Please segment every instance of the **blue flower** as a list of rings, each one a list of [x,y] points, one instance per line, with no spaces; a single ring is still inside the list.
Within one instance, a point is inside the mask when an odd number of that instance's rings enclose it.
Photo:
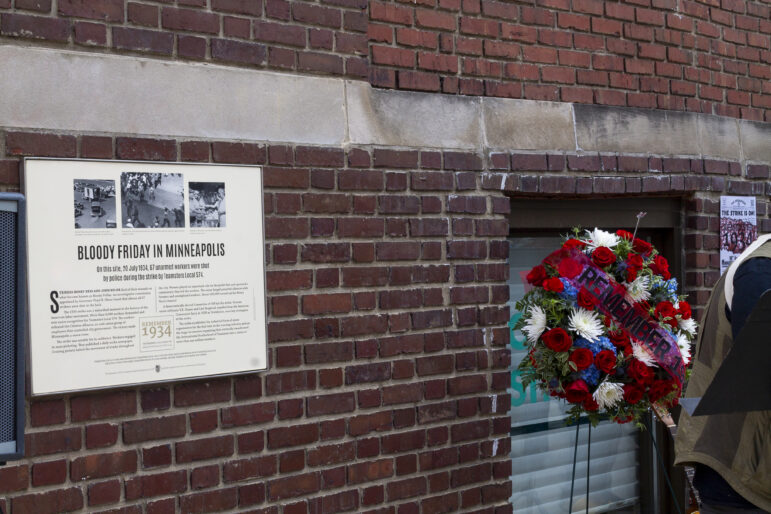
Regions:
[[[673,303],[678,301],[677,295],[678,285],[676,278],[672,278],[665,282],[665,286],[669,295],[670,299]]]
[[[590,387],[595,387],[599,382],[600,376],[601,374],[599,369],[593,364],[586,368],[576,373],[577,378],[583,379]]]
[[[606,350],[611,350],[616,356],[617,351],[612,342],[606,336],[600,336],[596,342],[592,342],[584,338],[578,338],[573,342],[574,346],[581,348],[589,348],[595,356],[601,351]]]
[[[601,350],[609,350],[616,354],[616,348],[610,340],[606,336],[601,336],[598,340],[597,344]]]
[[[570,281],[564,278],[560,278],[560,281],[563,283],[564,287],[563,291],[559,293],[559,296],[566,300],[575,301],[577,294],[577,290],[570,282]]]

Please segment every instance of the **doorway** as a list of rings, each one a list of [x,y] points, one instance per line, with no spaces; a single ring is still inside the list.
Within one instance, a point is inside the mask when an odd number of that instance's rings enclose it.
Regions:
[[[546,199],[511,199],[509,250],[510,329],[522,315],[513,306],[525,293],[524,276],[547,255],[560,246],[562,239],[573,227],[634,231],[637,213],[645,212],[636,235],[650,242],[668,259],[673,277],[683,282],[683,212],[681,198],[660,198]],[[526,353],[524,335],[512,329],[510,340],[512,355],[511,394],[512,504],[516,513],[531,514],[567,512],[570,504],[570,491],[573,484],[573,512],[586,512],[587,453],[589,449],[587,423],[580,427],[574,482],[572,478],[576,428],[565,424],[567,405],[540,392],[532,385],[523,390],[516,366]],[[604,421],[591,431],[588,511],[598,513],[662,513],[675,512],[655,456],[649,435],[632,425],[621,425]],[[659,439],[665,460],[669,460],[667,434],[658,427],[653,435]]]

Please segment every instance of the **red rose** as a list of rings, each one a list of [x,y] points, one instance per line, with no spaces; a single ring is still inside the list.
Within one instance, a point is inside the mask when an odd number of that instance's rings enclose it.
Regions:
[[[669,394],[674,390],[674,383],[670,380],[655,380],[651,386],[648,392],[649,397],[651,402],[656,402]]]
[[[537,286],[541,286],[543,282],[547,277],[547,273],[545,268],[541,265],[537,265],[527,274],[526,279],[530,284]]]
[[[563,248],[570,249],[575,248],[579,249],[583,249],[586,245],[587,244],[579,240],[571,238],[572,239],[569,239],[563,243]]]
[[[643,398],[644,392],[642,388],[635,384],[625,384],[623,388],[624,392],[623,394],[624,400],[628,403],[633,405],[637,403]]]
[[[549,330],[543,334],[541,337],[547,347],[556,352],[563,352],[568,350],[572,345],[572,340],[569,334],[563,329],[558,327]]]
[[[616,347],[620,349],[630,345],[630,339],[628,334],[622,329],[614,331],[608,332],[608,336],[611,341]]]
[[[608,350],[601,350],[595,357],[595,363],[596,367],[606,374],[611,372],[615,368],[616,362],[616,355],[612,351]]]
[[[606,247],[598,247],[592,252],[591,256],[592,260],[598,267],[603,268],[608,266],[616,261],[616,257],[612,250]]]
[[[653,260],[649,265],[650,269],[656,274],[662,276],[665,280],[669,280],[671,276],[669,269],[668,261],[664,257],[660,255],[656,255]]]
[[[674,318],[675,314],[675,310],[673,304],[668,301],[663,301],[658,303],[654,311],[654,316],[661,319],[664,318]]]
[[[633,268],[627,268],[627,271],[626,282],[629,283],[633,282],[637,277],[638,270],[637,270]]]
[[[552,277],[544,280],[542,285],[547,291],[558,292],[562,292],[564,289],[564,284],[560,280],[560,279],[556,277]]]
[[[634,237],[633,234],[625,230],[616,230],[616,235],[624,239],[632,241],[633,237]]]
[[[633,359],[627,368],[628,375],[641,385],[650,384],[653,379],[653,370],[642,362],[636,359]]]
[[[572,279],[578,275],[582,270],[582,266],[576,261],[574,259],[566,258],[567,259],[562,259],[558,265],[558,271],[560,276],[564,277],[568,279]]]
[[[643,268],[643,260],[641,256],[637,254],[629,254],[626,261],[627,263],[627,268],[634,269],[638,271]]]
[[[565,388],[566,398],[568,402],[573,403],[582,403],[589,395],[589,389],[585,381],[579,379],[572,382]]]
[[[690,319],[692,315],[691,307],[686,301],[680,301],[676,313],[680,315],[682,319]]]
[[[594,357],[590,349],[585,348],[575,348],[571,354],[569,360],[574,363],[575,363],[578,371],[588,368],[592,363]]]
[[[599,404],[594,400],[592,396],[588,395],[582,403],[582,407],[587,411],[592,412],[597,411],[599,408]]]
[[[593,295],[584,287],[581,287],[577,294],[577,302],[579,306],[585,309],[590,310],[594,309],[597,301]]]
[[[640,254],[644,255],[649,253],[652,249],[651,244],[645,241],[638,238],[635,238],[633,242],[633,247],[634,251]]]

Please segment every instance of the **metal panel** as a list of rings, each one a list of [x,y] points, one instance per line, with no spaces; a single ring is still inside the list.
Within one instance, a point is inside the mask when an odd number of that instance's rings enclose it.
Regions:
[[[24,451],[24,436],[25,360],[24,351],[26,314],[25,283],[24,196],[13,193],[0,193],[0,462],[22,458]]]

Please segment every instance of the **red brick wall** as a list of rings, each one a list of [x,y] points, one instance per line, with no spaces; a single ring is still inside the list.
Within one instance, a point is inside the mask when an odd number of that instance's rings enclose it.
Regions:
[[[0,0],[0,39],[18,38],[71,48],[147,55],[305,73],[320,73],[369,80],[374,86],[455,94],[494,96],[701,112],[771,122],[771,4],[766,0],[629,0],[617,1],[583,0],[504,1],[494,0],[422,0],[411,2],[387,0],[321,0],[315,3],[296,0],[164,0],[160,2],[121,0]]]
[[[492,0],[421,0],[411,3],[388,0],[370,0],[371,82],[382,87],[472,95],[480,95],[649,108],[687,110],[771,122],[771,5],[768,1],[714,0],[629,0],[617,1],[583,0],[504,1]]]
[[[331,148],[45,133],[5,132],[5,156],[0,162],[0,181],[12,188],[17,185],[20,155],[244,163],[264,165],[266,219],[269,370],[255,374],[29,400],[25,459],[0,469],[0,505],[13,514],[74,511],[143,513],[224,511],[238,508],[267,513],[400,512],[440,512],[461,509],[490,513],[509,512],[509,377],[506,243],[508,199],[479,188],[483,158],[453,152]]]
[[[19,188],[20,156],[41,156],[264,164],[270,369],[265,372],[207,381],[202,380],[28,400],[26,458],[0,469],[0,505],[12,514],[73,511],[142,513],[223,511],[237,508],[269,513],[374,512],[394,513],[464,511],[507,514],[510,491],[508,366],[507,242],[510,197],[675,195],[686,199],[685,257],[687,290],[698,314],[718,276],[718,207],[720,194],[756,195],[760,230],[771,231],[768,213],[770,166],[725,161],[604,154],[542,153],[494,153],[488,156],[430,149],[338,148],[239,142],[136,138],[125,136],[5,131],[5,155],[0,161],[0,184],[4,190]]]
[[[4,38],[18,38],[71,48],[147,55],[309,73],[323,73],[362,79],[367,77],[367,27],[366,2],[362,0],[331,0],[318,3],[281,0],[164,0],[157,2],[122,0],[20,0],[0,0],[0,35]]]

